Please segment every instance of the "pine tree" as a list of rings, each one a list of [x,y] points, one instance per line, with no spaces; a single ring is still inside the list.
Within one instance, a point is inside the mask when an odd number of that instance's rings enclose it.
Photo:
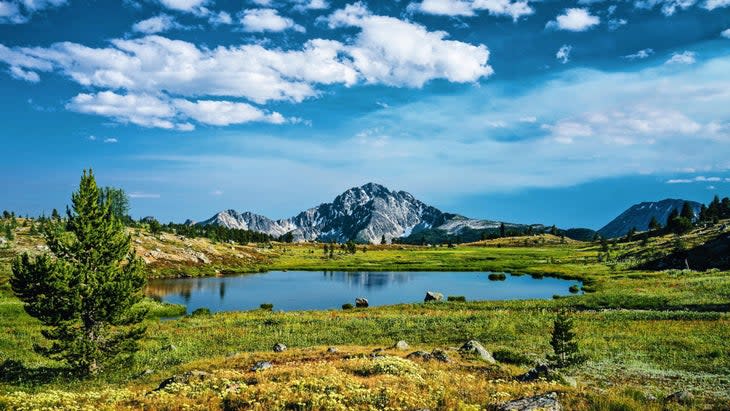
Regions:
[[[554,354],[549,356],[549,360],[558,368],[565,367],[583,362],[584,358],[580,355],[578,344],[575,340],[575,334],[573,331],[573,322],[571,317],[565,312],[559,312],[554,322],[550,345],[552,346]]]
[[[694,220],[695,218],[694,210],[693,209],[689,202],[684,202],[680,215],[680,217],[687,218],[690,222]]]
[[[13,241],[15,238],[12,226],[10,224],[6,224],[4,228],[5,234],[5,238],[9,241]]]
[[[16,296],[23,301],[26,312],[39,320],[44,326],[42,333],[51,345],[33,347],[40,353],[52,359],[64,361],[80,375],[94,374],[122,354],[130,354],[137,350],[137,341],[145,331],[140,324],[145,312],[132,307],[141,300],[145,279],[142,263],[135,255],[131,247],[131,240],[120,221],[111,212],[108,203],[99,203],[99,191],[92,173],[83,172],[78,192],[72,195],[72,209],[67,211],[67,222],[54,221],[45,232],[46,241],[51,253],[32,258],[27,253],[14,261],[10,283]]]
[[[661,229],[661,224],[660,224],[655,216],[653,216],[650,221],[648,226],[651,231],[657,230]]]
[[[626,236],[626,241],[629,242],[633,241],[634,239],[634,237],[637,231],[636,227],[632,227],[628,232]]]
[[[500,226],[499,231],[500,229],[500,237],[504,238],[505,236],[506,238],[506,228],[504,223],[501,223]]]
[[[61,217],[60,216],[56,208],[53,208],[52,212],[51,217],[53,220],[60,220]]]
[[[387,241],[385,235],[383,234],[381,238],[381,240],[380,244],[383,245],[387,244]]]

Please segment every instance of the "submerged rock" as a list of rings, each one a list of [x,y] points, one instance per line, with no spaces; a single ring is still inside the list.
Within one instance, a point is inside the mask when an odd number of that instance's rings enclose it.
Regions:
[[[482,346],[478,341],[474,340],[470,340],[463,345],[459,350],[462,355],[470,355],[477,356],[483,360],[487,362],[492,364],[496,363],[496,362],[491,353]]]
[[[443,294],[438,292],[428,291],[427,290],[424,300],[424,302],[435,301],[442,301],[443,299]]]
[[[557,394],[553,393],[543,395],[539,395],[520,399],[508,402],[498,406],[497,411],[562,411],[562,407],[558,400]]]

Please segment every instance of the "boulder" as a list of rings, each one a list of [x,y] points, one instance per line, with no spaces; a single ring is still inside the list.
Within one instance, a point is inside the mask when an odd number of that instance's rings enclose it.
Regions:
[[[496,362],[491,353],[484,348],[478,341],[474,340],[470,340],[463,345],[458,351],[463,355],[476,356],[487,362],[491,364],[495,364]]]
[[[431,353],[431,357],[437,361],[446,362],[446,363],[450,362],[450,358],[448,356],[445,351],[438,349],[434,349]]]
[[[407,350],[410,348],[409,344],[405,341],[404,340],[400,340],[392,347],[399,350]]]
[[[693,394],[686,390],[680,390],[669,395],[665,398],[665,402],[671,402],[683,405],[690,405],[694,398]]]
[[[424,300],[424,302],[435,301],[442,301],[444,297],[442,293],[437,292],[427,291]]]
[[[419,359],[425,361],[427,361],[431,359],[431,354],[427,352],[423,351],[414,351],[406,356],[407,359]]]
[[[333,354],[338,352],[339,350],[335,347],[332,346],[327,348],[327,353]]]
[[[209,373],[202,371],[194,370],[192,371],[188,371],[184,373],[175,375],[162,381],[158,387],[154,390],[157,391],[162,390],[173,383],[186,384],[203,381],[211,375]]]
[[[384,350],[381,348],[377,348],[372,351],[370,355],[371,358],[380,358],[385,357]]]
[[[507,402],[497,407],[497,411],[561,411],[562,407],[558,400],[557,394],[553,393],[539,395],[529,397]]]
[[[360,297],[355,299],[355,306],[358,308],[365,308],[369,306],[368,298]]]
[[[252,366],[251,371],[259,371],[271,368],[273,366],[270,362],[266,361],[258,361]]]
[[[287,350],[287,346],[281,343],[276,343],[273,347],[273,351],[276,352],[282,352]]]
[[[515,380],[522,382],[529,382],[537,380],[541,378],[546,379],[550,379],[552,374],[551,368],[546,364],[539,364],[524,374],[517,376]]]

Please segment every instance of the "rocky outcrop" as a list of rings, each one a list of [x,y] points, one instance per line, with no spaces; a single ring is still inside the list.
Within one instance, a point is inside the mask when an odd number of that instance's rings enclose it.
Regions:
[[[563,409],[558,400],[557,394],[553,393],[534,396],[507,402],[497,407],[497,411],[560,411]]]
[[[484,348],[479,342],[474,340],[470,340],[463,345],[459,350],[462,355],[469,356],[475,356],[491,364],[497,363],[496,362],[491,353]]]
[[[443,299],[443,294],[438,292],[427,291],[424,300],[424,302],[437,301],[442,301]]]

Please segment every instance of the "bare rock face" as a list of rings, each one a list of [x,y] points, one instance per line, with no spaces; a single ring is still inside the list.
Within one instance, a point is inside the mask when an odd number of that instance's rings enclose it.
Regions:
[[[555,393],[549,393],[549,394],[533,396],[508,402],[501,405],[496,409],[499,411],[562,411],[562,408]]]
[[[495,364],[496,362],[491,353],[482,346],[479,342],[474,340],[470,340],[463,345],[458,351],[463,355],[469,355],[476,356],[487,362],[491,364]]]
[[[442,301],[443,299],[443,294],[438,292],[429,291],[428,290],[424,299],[424,302],[435,301]]]

